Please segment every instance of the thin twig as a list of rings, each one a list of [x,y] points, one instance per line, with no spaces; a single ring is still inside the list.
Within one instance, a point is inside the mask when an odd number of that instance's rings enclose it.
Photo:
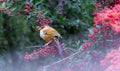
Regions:
[[[37,45],[35,46],[29,46],[24,48],[39,48],[44,46],[42,45]]]

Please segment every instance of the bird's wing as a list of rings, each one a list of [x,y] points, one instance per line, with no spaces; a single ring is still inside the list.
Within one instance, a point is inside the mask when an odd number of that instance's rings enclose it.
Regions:
[[[44,29],[44,34],[47,35],[54,36],[55,37],[62,38],[60,34],[54,29],[50,27],[46,29]]]

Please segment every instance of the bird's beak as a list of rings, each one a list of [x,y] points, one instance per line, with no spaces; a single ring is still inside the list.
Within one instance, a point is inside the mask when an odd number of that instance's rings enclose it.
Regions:
[[[41,28],[40,26],[36,26],[36,30],[38,31],[42,29]]]

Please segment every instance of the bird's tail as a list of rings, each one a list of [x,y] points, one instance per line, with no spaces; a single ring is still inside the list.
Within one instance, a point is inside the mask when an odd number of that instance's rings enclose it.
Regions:
[[[63,50],[60,44],[59,40],[55,40],[57,47],[57,48],[59,52],[60,56],[63,56]]]

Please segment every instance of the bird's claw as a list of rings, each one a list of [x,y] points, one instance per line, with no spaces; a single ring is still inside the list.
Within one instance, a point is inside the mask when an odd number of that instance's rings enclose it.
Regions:
[[[45,47],[49,45],[52,41],[50,41],[46,43],[43,47]]]
[[[45,47],[49,45],[50,44],[46,44],[42,47]]]

